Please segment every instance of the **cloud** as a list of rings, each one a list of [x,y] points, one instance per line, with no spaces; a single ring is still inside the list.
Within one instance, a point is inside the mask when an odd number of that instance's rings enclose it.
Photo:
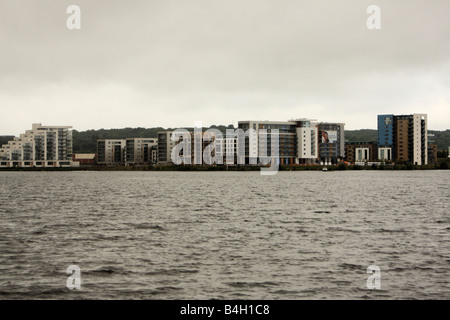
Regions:
[[[331,0],[305,1],[234,0],[146,1],[75,1],[81,8],[82,30],[68,30],[65,23],[69,1],[23,1],[3,1],[0,5],[0,104],[3,115],[0,120],[2,134],[19,134],[36,122],[74,126],[78,130],[132,126],[155,126],[172,127],[192,125],[194,120],[201,120],[206,124],[226,124],[246,119],[263,119],[286,120],[293,117],[310,117],[325,121],[345,122],[349,129],[376,128],[376,114],[425,112],[429,114],[429,127],[433,129],[449,129],[450,79],[450,23],[448,17],[450,3],[446,0],[391,1]],[[381,6],[381,30],[370,31],[366,28],[367,8],[371,3]]]

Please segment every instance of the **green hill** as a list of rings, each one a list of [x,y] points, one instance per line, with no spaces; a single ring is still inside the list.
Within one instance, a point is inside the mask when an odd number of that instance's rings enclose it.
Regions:
[[[440,131],[428,130],[429,135],[430,134],[434,134],[434,137],[429,137],[429,143],[436,144],[438,148],[438,150],[442,150],[447,151],[450,146],[450,130],[448,129],[444,131]]]
[[[97,139],[114,139],[137,138],[147,137],[150,138],[156,138],[159,131],[172,130],[174,129],[172,128],[167,129],[160,127],[154,128],[134,128],[112,129],[107,129],[80,131],[73,130],[73,143],[74,153],[96,153],[96,143]],[[359,130],[345,130],[345,141],[377,141],[377,130],[371,129],[363,129]],[[429,134],[433,134],[435,136],[429,138],[429,142],[437,145],[439,150],[447,150],[450,145],[450,130],[441,131],[429,130]],[[15,138],[13,136],[0,136],[0,146]],[[225,126],[221,125],[217,126],[213,125],[211,128],[216,128],[223,132],[228,128],[233,128],[233,125]]]
[[[138,138],[156,138],[159,131],[174,130],[176,128],[169,128],[167,129],[160,127],[154,128],[135,128],[113,129],[106,129],[82,131],[73,130],[73,145],[74,153],[97,153],[97,139],[115,139]],[[216,128],[223,132],[228,128],[234,128],[231,124],[227,127],[222,125],[216,126],[214,125],[209,128]],[[194,128],[185,128],[191,130]]]
[[[378,137],[377,130],[371,129],[362,129],[360,130],[345,130],[345,140],[348,141],[357,141],[376,142]]]

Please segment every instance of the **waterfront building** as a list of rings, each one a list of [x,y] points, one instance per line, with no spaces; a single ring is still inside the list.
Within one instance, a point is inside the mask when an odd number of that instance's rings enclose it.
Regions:
[[[296,164],[316,164],[318,159],[319,151],[319,128],[317,120],[314,120],[302,118],[302,119],[293,120],[296,124],[296,139],[297,143],[296,158]]]
[[[298,163],[297,150],[297,121],[238,121],[238,128],[246,132],[251,129],[245,139],[245,164],[258,164],[258,158],[260,154],[271,156],[271,143],[273,134],[271,130],[278,130],[279,144],[279,164],[291,164]],[[268,149],[264,151],[259,149],[262,144],[264,143]],[[265,135],[261,134],[260,130],[265,130]]]
[[[33,124],[31,130],[26,130],[26,132],[15,138],[0,148],[0,167],[74,167],[79,166],[79,163],[73,161],[72,156],[73,143],[71,126],[44,126],[41,124]]]
[[[157,148],[157,163],[163,165],[167,165],[172,163],[171,158],[171,153],[172,149],[176,144],[176,142],[171,140],[172,135],[172,131],[165,131],[161,132],[157,132],[157,140],[158,141]]]
[[[390,114],[388,115],[378,115],[378,148],[387,151],[390,149],[392,158],[397,162],[404,163],[410,163],[418,165],[423,165],[428,164],[428,157],[427,114],[394,115]]]
[[[392,152],[392,148],[390,147],[384,147],[378,146],[377,149],[378,156],[377,159],[381,161],[388,162],[389,162],[393,160]]]
[[[336,164],[344,160],[345,152],[345,140],[344,123],[328,123],[322,122],[318,124],[319,132],[319,157],[320,163],[325,165],[332,164]]]
[[[211,163],[215,162],[211,159],[215,156],[215,152],[206,155],[207,159],[204,158],[204,152],[206,147],[211,144],[216,144],[215,140],[216,138],[213,133],[200,131],[199,132],[193,131],[189,131],[190,137],[190,156],[188,156],[191,165],[203,165],[207,163]],[[173,131],[165,131],[161,132],[158,132],[157,157],[157,163],[161,165],[168,165],[173,164],[171,156],[172,150],[179,142],[180,140],[176,141],[172,141]],[[181,152],[178,156],[182,156]]]
[[[379,159],[378,154],[377,143],[373,142],[345,142],[345,160],[350,163],[361,162],[373,162]]]
[[[97,154],[93,153],[81,153],[83,154],[78,153],[77,154],[73,154],[73,156],[72,158],[74,162],[78,162],[79,163],[81,167],[88,167],[95,166],[97,162]]]
[[[132,165],[147,164],[151,163],[152,152],[151,151],[153,146],[158,146],[157,138],[126,138],[125,155],[125,165]]]
[[[152,145],[150,149],[149,147],[150,156],[149,154],[150,161],[150,164],[157,164],[158,160],[158,145]]]
[[[267,156],[270,160],[272,152],[272,143],[276,130],[278,131],[278,164],[319,164],[319,144],[321,143],[323,150],[323,161],[327,163],[337,163],[344,158],[344,123],[319,123],[313,119],[300,118],[287,121],[238,121],[238,128],[245,134],[244,149],[244,161],[237,158],[239,140],[236,129],[233,135],[224,134],[220,137],[211,137],[207,131],[201,133],[191,132],[191,164],[205,164],[205,160],[211,163],[208,159],[198,160],[197,155],[203,156],[205,148],[214,141],[215,150],[211,156],[221,159],[223,164],[260,164],[260,156]],[[171,151],[178,142],[171,141],[172,131],[158,132],[158,164],[171,164]],[[330,136],[326,141],[320,142],[320,126],[322,126],[322,135]],[[226,162],[226,157],[234,154],[233,161]],[[265,145],[265,150],[261,149]]]
[[[438,162],[438,158],[437,154],[438,148],[436,144],[428,144],[428,164],[437,164]]]
[[[237,163],[237,137],[228,137],[227,136],[220,138],[216,138],[214,139],[215,145],[215,156],[223,159],[223,164],[225,164],[232,165]],[[227,162],[227,158],[231,160]]]
[[[97,163],[100,165],[115,166],[124,164],[124,159],[126,143],[126,139],[98,139],[97,142],[97,152],[98,156]]]

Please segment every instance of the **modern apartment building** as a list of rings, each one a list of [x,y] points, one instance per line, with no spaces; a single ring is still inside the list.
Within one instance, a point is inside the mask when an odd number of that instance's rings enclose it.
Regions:
[[[158,145],[152,145],[149,149],[150,154],[149,155],[150,160],[150,164],[157,164],[158,160]]]
[[[296,164],[316,164],[319,154],[319,128],[317,120],[305,119],[298,119],[296,120],[292,120],[296,122],[296,132],[297,148],[296,155],[297,159]]]
[[[97,164],[101,165],[114,166],[124,164],[124,160],[126,143],[126,139],[98,139],[97,142],[97,153],[98,155],[97,160]]]
[[[1,147],[0,150],[0,167],[67,167],[78,166],[80,163],[72,161],[72,149],[73,144],[71,126],[43,126],[40,124],[32,124],[32,130],[27,131]]]
[[[237,164],[237,137],[228,137],[226,136],[221,138],[217,138],[214,140],[215,144],[215,156],[223,159],[223,164],[228,164],[230,165]],[[226,160],[229,159],[230,161]]]
[[[323,163],[336,163],[342,160],[344,156],[344,124],[320,123],[313,119],[300,118],[287,121],[239,121],[238,128],[244,133],[245,139],[243,143],[243,159],[238,157],[240,141],[236,130],[233,135],[224,134],[220,137],[211,138],[208,131],[202,132],[198,137],[196,132],[191,132],[191,164],[204,164],[205,160],[197,160],[198,156],[203,156],[206,147],[214,140],[215,150],[211,155],[222,160],[222,164],[260,164],[262,156],[267,157],[265,161],[270,161],[276,130],[278,131],[278,150],[277,160],[279,164],[318,164],[320,159],[319,151],[321,145],[323,150]],[[179,143],[171,140],[172,131],[158,132],[158,164],[171,164],[171,151]],[[326,140],[321,141],[320,129],[322,125],[323,136],[330,135]],[[226,161],[227,156],[234,161]]]
[[[258,164],[258,157],[262,154],[265,156],[271,156],[271,144],[273,135],[272,130],[278,130],[279,144],[279,164],[292,164],[296,163],[297,137],[297,125],[295,121],[238,121],[238,128],[243,130],[245,132],[249,132],[248,136],[245,139],[245,164]],[[267,150],[260,150],[261,145],[266,145]],[[265,135],[261,135],[261,130],[265,130]],[[254,131],[247,131],[252,128]]]
[[[191,165],[201,165],[206,164],[206,160],[209,164],[215,163],[212,158],[216,156],[216,151],[206,155],[207,159],[205,159],[204,154],[205,148],[211,144],[215,146],[219,143],[220,138],[216,140],[213,133],[205,132],[199,132],[189,131],[190,139],[190,155],[188,156]],[[173,164],[171,156],[172,150],[180,141],[171,141],[173,133],[172,131],[164,131],[162,132],[158,132],[158,139],[157,154],[158,164],[164,165]],[[182,157],[182,152],[178,155]]]
[[[267,144],[267,154],[270,154],[270,131],[276,128],[279,132],[279,164],[315,164],[321,162],[327,164],[337,163],[343,159],[344,155],[344,123],[320,123],[313,119],[300,118],[282,122],[278,121],[240,121],[238,126],[245,131],[253,128],[256,132],[256,137],[249,136],[246,140],[246,163],[251,163],[252,157],[257,157],[260,151],[259,146],[264,138],[264,135],[259,134],[261,129],[265,129],[268,134],[269,140]],[[258,143],[250,143],[252,139]]]
[[[160,164],[170,164],[171,162],[171,154],[172,148],[177,144],[173,141],[171,141],[172,133],[172,131],[165,131],[161,132],[158,132],[157,137],[158,144],[157,147],[157,163]]]
[[[388,153],[390,148],[392,158],[397,162],[410,163],[420,165],[428,164],[427,119],[427,114],[395,115],[390,114],[388,115],[378,115],[378,146],[379,150]],[[381,153],[378,158],[382,159]]]
[[[157,138],[126,138],[125,155],[125,165],[132,165],[147,164],[151,163],[152,155],[152,147],[158,145]]]

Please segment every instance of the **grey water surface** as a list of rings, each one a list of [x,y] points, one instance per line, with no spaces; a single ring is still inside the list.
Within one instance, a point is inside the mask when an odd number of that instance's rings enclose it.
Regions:
[[[450,171],[384,171],[280,172],[274,176],[262,176],[257,172],[0,172],[0,299],[450,299]],[[81,290],[69,290],[66,286],[67,277],[66,270],[70,264],[81,268]],[[369,290],[366,285],[368,265],[378,265],[381,271],[381,290]]]

